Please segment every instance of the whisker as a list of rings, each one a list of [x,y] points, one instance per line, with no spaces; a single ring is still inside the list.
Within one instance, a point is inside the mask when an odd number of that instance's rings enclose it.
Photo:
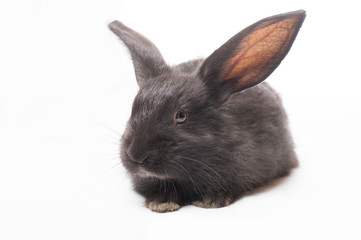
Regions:
[[[213,169],[213,168],[206,164],[195,159],[190,158],[181,156],[178,156],[178,157],[188,160],[198,163],[208,168],[209,169],[219,177],[221,178],[221,177],[218,172]]]
[[[122,134],[113,128],[97,120],[93,119],[94,122],[104,127],[114,133],[120,138],[122,137]]]
[[[163,179],[164,189],[164,194],[166,194],[167,186],[166,181],[167,180]]]
[[[201,192],[200,188],[199,187],[195,182],[191,175],[190,174],[188,170],[178,163],[172,160],[171,161],[171,162],[177,165],[183,169],[184,171],[188,176],[190,180],[191,181],[194,188],[195,191],[196,189],[196,188]]]
[[[120,161],[114,165],[110,168],[110,170],[120,165],[122,163]]]
[[[181,169],[180,169],[174,165],[170,165],[170,167],[174,168],[177,172],[187,177],[189,175],[185,174],[184,175],[184,171]],[[178,199],[178,193],[180,192],[178,192],[176,187],[174,181],[171,180],[170,183],[171,181],[174,190],[176,199]],[[183,183],[182,185],[181,181],[178,181],[178,183],[184,190]],[[184,197],[185,199],[184,191],[182,191]]]
[[[97,182],[101,184],[105,184],[108,186],[114,186],[114,184],[118,185],[125,181],[129,179],[128,173],[127,173],[126,169],[121,167],[120,162],[116,163],[116,164],[109,168],[104,169],[100,171],[96,174],[96,176],[98,180]],[[113,171],[116,169],[116,172]]]
[[[113,153],[109,153],[98,155],[97,154],[97,158],[110,157],[116,157],[120,158],[121,157],[121,153],[119,152],[115,152]]]
[[[211,185],[212,187],[216,188],[220,188],[224,190],[225,190],[224,186],[217,180],[218,178],[215,179],[213,175],[206,171],[202,172],[204,173],[208,176],[202,175],[197,175],[197,177],[203,179],[206,183]],[[185,162],[183,163],[190,167],[195,169],[199,170],[199,166],[193,165],[192,164],[194,163],[190,162]]]
[[[98,138],[97,141],[98,142],[102,144],[111,144],[115,146],[120,146],[121,144],[121,140],[120,138],[116,138],[111,136],[107,136],[105,135],[100,137],[107,137],[107,139],[103,138],[105,139]]]
[[[180,169],[177,167],[173,165],[169,165],[172,167],[178,172],[182,174],[184,174],[182,169]],[[171,161],[171,160],[170,159],[170,161]]]
[[[93,161],[93,166],[97,168],[97,169],[100,168],[106,167],[115,163],[121,162],[121,160],[120,156],[116,155],[112,155],[114,156],[103,157],[101,156],[97,156],[91,159],[95,159]]]
[[[175,195],[175,198],[178,199],[178,192],[173,181],[174,180],[170,180],[171,183],[173,187]],[[167,171],[166,173],[167,177],[169,178]]]
[[[204,163],[192,158],[180,156],[177,156],[177,157],[191,161],[198,164],[202,165],[206,167],[210,170],[216,175],[219,180],[223,182],[223,184],[221,184],[216,180],[214,180],[214,176],[213,176],[209,173],[207,171],[203,171],[211,178],[207,179],[207,181],[213,181],[215,186],[217,186],[221,188],[226,191],[225,186],[228,186],[222,176],[216,171],[211,167],[205,163]],[[188,164],[189,166],[189,161]],[[192,166],[195,167],[197,166]]]

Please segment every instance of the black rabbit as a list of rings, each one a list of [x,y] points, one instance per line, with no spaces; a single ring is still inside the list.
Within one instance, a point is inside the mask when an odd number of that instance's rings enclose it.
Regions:
[[[195,60],[175,66],[168,66],[159,51],[148,39],[117,21],[110,23],[109,27],[125,44],[129,49],[134,65],[139,91],[134,101],[131,116],[122,139],[121,152],[121,159],[124,166],[130,174],[136,191],[145,196],[147,207],[156,212],[174,211],[185,205],[192,204],[200,207],[213,208],[227,206],[248,191],[268,183],[274,179],[288,174],[298,163],[293,144],[288,128],[287,118],[279,96],[269,85],[263,82],[277,67],[288,52],[306,16],[305,11],[301,10],[263,19],[238,33],[212,54],[204,60]]]

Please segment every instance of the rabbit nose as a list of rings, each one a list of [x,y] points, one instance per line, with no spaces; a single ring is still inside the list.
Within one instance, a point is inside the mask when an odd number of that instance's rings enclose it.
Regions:
[[[145,163],[149,158],[149,153],[143,150],[141,146],[136,144],[132,144],[132,145],[128,151],[127,150],[127,155],[128,155],[131,161],[142,164],[143,163]]]
[[[146,162],[148,159],[149,161],[149,154],[147,154],[143,156],[136,157],[131,153],[129,152],[127,153],[131,161],[142,164]]]

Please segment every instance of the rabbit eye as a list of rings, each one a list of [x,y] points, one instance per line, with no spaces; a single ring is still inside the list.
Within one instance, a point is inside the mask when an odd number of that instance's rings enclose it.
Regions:
[[[180,110],[176,113],[175,118],[175,122],[176,124],[180,124],[185,123],[188,119],[188,112],[184,110]]]

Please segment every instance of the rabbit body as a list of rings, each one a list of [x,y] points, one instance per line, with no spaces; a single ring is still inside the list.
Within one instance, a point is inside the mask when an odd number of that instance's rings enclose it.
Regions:
[[[304,11],[300,11],[264,19],[239,33],[205,60],[196,60],[171,67],[165,64],[158,50],[149,40],[118,22],[113,23],[109,26],[123,40],[130,50],[135,67],[137,79],[140,89],[134,101],[131,116],[122,138],[121,155],[122,163],[130,174],[135,190],[146,197],[146,206],[154,211],[161,212],[174,211],[187,204],[208,208],[221,207],[228,205],[250,190],[268,183],[274,179],[288,174],[298,163],[288,128],[287,117],[278,94],[266,83],[262,82],[275,68],[287,53],[304,18]],[[248,64],[248,58],[242,57],[254,49],[249,43],[259,44],[259,36],[268,26],[273,27],[292,18],[292,28],[289,22],[285,23],[291,33],[282,35],[289,47],[276,43],[272,56],[264,60],[264,55],[256,54],[255,63]],[[279,30],[275,28],[268,31],[265,37]],[[247,64],[245,68],[239,64]]]

